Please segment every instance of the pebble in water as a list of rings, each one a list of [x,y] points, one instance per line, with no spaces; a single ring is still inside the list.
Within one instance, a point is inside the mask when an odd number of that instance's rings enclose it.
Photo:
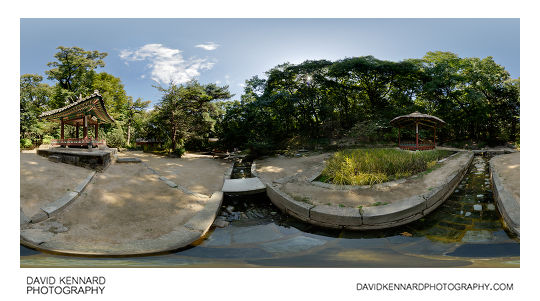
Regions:
[[[473,205],[473,209],[476,211],[482,211],[482,205],[478,204],[474,204],[476,205]]]
[[[495,205],[491,203],[489,204],[487,204],[487,210],[492,211],[496,210],[495,209]]]

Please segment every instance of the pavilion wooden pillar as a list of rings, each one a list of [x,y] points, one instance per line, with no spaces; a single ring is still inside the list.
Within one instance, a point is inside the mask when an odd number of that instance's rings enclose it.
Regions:
[[[65,119],[61,118],[61,138],[63,141],[64,137],[64,120]]]
[[[415,122],[416,130],[416,150],[418,150],[418,145],[419,147],[418,143],[419,139],[418,126],[418,122]]]
[[[88,133],[87,129],[88,131],[87,121],[87,117],[85,114],[83,117],[83,131],[84,139],[88,139]]]
[[[98,121],[96,121],[95,128],[95,136],[94,134],[95,140],[98,140],[98,126],[99,128],[98,123]]]

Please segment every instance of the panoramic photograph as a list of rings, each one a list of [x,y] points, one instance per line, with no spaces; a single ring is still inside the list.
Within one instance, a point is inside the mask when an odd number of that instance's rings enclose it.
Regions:
[[[520,18],[446,19],[55,19],[21,18],[20,23],[20,268],[177,268],[190,267],[223,268],[520,268]]]

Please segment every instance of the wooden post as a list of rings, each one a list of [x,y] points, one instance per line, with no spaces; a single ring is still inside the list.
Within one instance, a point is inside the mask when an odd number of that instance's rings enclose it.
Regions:
[[[64,120],[62,116],[61,121],[61,138],[63,141],[64,137]]]
[[[400,147],[400,127],[398,127],[398,147]]]
[[[95,136],[94,134],[95,140],[98,140],[98,121],[96,121],[95,128]]]
[[[416,150],[418,150],[418,145],[419,147],[418,142],[419,138],[418,135],[419,137],[418,130],[418,122],[415,122],[416,130]]]
[[[87,121],[87,117],[85,114],[83,117],[83,131],[84,139],[88,139],[88,134]]]
[[[433,142],[435,148],[436,145],[436,127],[434,127],[434,133]]]

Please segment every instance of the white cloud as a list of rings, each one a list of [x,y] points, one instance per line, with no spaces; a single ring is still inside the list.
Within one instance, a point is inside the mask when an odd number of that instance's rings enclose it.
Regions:
[[[199,44],[194,47],[201,48],[202,48],[209,51],[217,49],[220,45],[213,42],[206,42],[208,43],[200,44]]]
[[[120,51],[120,58],[126,61],[148,61],[147,67],[151,70],[151,78],[155,81],[162,84],[167,84],[171,83],[180,84],[185,83],[200,75],[200,70],[208,70],[212,68],[215,63],[205,59],[196,58],[184,59],[181,50],[168,48],[160,44],[147,44],[133,51],[126,49]]]

